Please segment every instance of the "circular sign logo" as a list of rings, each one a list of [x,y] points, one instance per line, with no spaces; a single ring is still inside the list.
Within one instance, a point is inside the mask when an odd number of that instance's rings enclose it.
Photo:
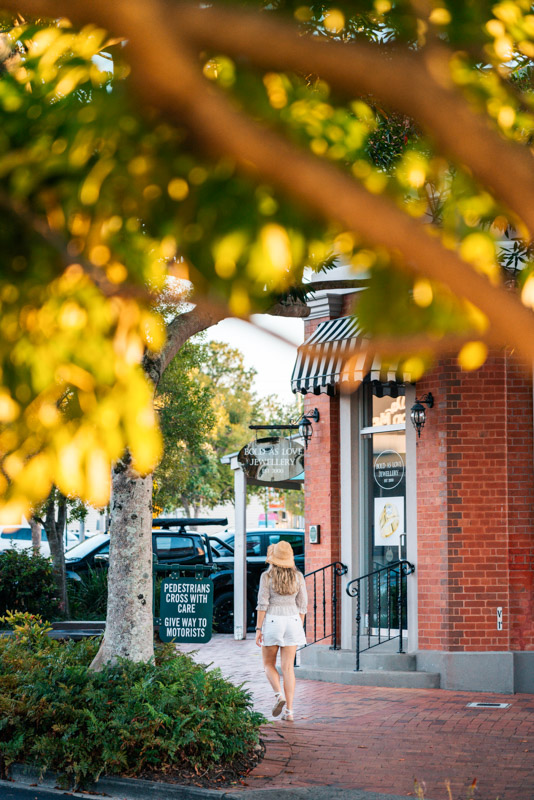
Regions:
[[[395,489],[401,482],[404,477],[405,471],[405,465],[403,457],[397,452],[393,450],[384,450],[375,458],[374,465],[374,478],[376,482],[382,489],[389,490]]]

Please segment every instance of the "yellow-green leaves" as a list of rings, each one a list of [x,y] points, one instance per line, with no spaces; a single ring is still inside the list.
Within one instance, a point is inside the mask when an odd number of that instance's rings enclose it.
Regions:
[[[495,243],[493,239],[490,235],[483,232],[475,232],[467,235],[460,244],[460,253],[463,259],[471,264],[479,271],[487,275],[493,283],[499,282],[499,269],[496,258],[496,252]]]
[[[18,379],[0,392],[0,457],[4,474],[9,482],[1,487],[8,515],[21,508],[21,513],[28,513],[30,505],[39,503],[48,493],[53,482],[67,495],[76,495],[95,506],[105,505],[109,498],[111,464],[129,448],[136,469],[143,473],[153,469],[161,454],[161,443],[152,405],[152,390],[141,369],[140,362],[145,347],[156,350],[164,344],[164,330],[158,314],[140,309],[137,302],[103,296],[78,268],[71,267],[47,288],[40,306],[17,306],[18,298],[12,293],[13,303],[4,302],[4,309],[18,316],[18,332],[8,351],[2,344],[0,354],[6,367],[16,364]],[[19,404],[13,396],[24,395],[25,403]]]
[[[484,342],[474,341],[466,344],[462,347],[458,355],[458,362],[462,369],[469,371],[475,370],[482,366],[485,362],[488,354],[488,347]]]

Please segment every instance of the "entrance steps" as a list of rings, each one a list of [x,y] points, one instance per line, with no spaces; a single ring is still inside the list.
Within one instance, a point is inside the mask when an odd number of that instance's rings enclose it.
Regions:
[[[324,681],[342,684],[398,688],[440,688],[440,674],[417,670],[416,654],[392,652],[394,644],[399,644],[392,641],[385,643],[376,649],[361,653],[360,658],[361,671],[355,672],[355,652],[351,650],[332,650],[326,645],[311,645],[299,651],[300,663],[296,670],[296,674],[299,679]]]

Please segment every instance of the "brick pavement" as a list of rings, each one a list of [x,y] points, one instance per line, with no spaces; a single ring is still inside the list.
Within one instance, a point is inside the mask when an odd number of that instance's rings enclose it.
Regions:
[[[452,800],[466,800],[470,783],[477,778],[474,800],[534,800],[534,695],[507,695],[419,689],[399,689],[349,686],[311,681],[297,682],[294,724],[278,721],[264,727],[263,734],[267,747],[265,759],[247,779],[248,788],[278,788],[327,786],[366,790],[414,797],[414,779],[425,785],[425,797],[435,800],[450,800],[445,783],[450,780]],[[197,660],[220,667],[224,675],[236,683],[246,683],[253,696],[255,708],[270,718],[272,694],[262,670],[261,655],[253,640],[235,641],[231,636],[216,635],[209,644],[197,646]],[[509,709],[467,709],[466,704],[473,701],[509,702]],[[195,648],[183,645],[181,649],[191,651]]]

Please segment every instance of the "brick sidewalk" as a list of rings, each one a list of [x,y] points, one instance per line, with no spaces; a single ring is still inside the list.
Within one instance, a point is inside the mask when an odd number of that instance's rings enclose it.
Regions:
[[[266,757],[247,780],[249,788],[287,788],[299,786],[329,786],[414,796],[414,778],[425,785],[425,796],[431,800],[449,800],[445,784],[450,780],[453,800],[466,800],[470,783],[477,778],[476,800],[534,800],[534,695],[501,695],[437,690],[360,687],[297,680],[294,724],[280,722],[264,727],[263,736],[267,745]],[[224,675],[236,683],[246,682],[254,698],[255,707],[270,719],[272,692],[263,673],[260,652],[252,638],[235,642],[231,636],[216,635],[208,645],[198,645],[197,660],[220,667]],[[509,709],[470,709],[465,706],[472,701],[509,702]],[[184,645],[183,650],[195,649]]]

